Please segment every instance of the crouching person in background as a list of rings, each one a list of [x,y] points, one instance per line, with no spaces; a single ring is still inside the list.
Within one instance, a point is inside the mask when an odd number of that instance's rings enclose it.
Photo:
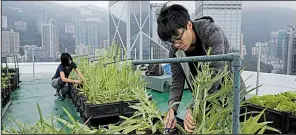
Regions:
[[[74,83],[79,84],[83,81],[77,80],[73,80],[69,78],[69,76],[73,69],[75,70],[78,75],[79,75],[80,79],[84,80],[84,78],[83,76],[78,69],[76,64],[74,63],[70,54],[66,53],[62,53],[61,58],[61,63],[57,68],[56,72],[53,78],[51,83],[54,88],[56,89],[56,93],[53,95],[56,96],[60,99],[64,100],[66,98],[66,94],[70,92],[71,88],[71,83]],[[61,91],[61,95],[60,93]]]

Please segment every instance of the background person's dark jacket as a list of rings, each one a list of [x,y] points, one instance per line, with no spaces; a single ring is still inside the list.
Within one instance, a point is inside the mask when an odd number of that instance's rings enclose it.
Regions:
[[[199,44],[197,41],[197,46],[202,46],[203,51],[205,51],[211,48],[211,55],[213,55],[226,54],[230,52],[229,46],[230,46],[225,34],[219,26],[215,24],[213,18],[209,17],[203,17],[193,21],[193,28],[196,34],[196,38],[198,38]],[[170,106],[175,102],[180,102],[183,94],[184,85],[185,81],[185,79],[190,89],[192,90],[192,86],[191,85],[192,79],[189,74],[192,73],[189,67],[189,63],[172,63],[171,65],[172,79],[173,79],[171,88],[170,93],[169,106]],[[173,46],[172,45],[170,49],[169,56],[170,58],[179,57],[186,57],[186,55],[184,51],[179,50]],[[225,61],[212,61],[210,65],[211,68],[220,69],[224,69],[225,65]],[[216,92],[220,84],[221,80],[215,83],[212,88],[209,92],[211,93]],[[245,89],[246,88],[244,83],[241,78],[241,89]],[[178,108],[178,104],[173,107],[176,111]],[[189,70],[185,71],[183,71],[187,69]]]

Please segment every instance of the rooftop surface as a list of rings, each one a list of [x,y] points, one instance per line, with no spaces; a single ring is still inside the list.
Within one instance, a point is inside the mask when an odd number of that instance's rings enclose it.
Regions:
[[[11,104],[8,108],[6,113],[3,118],[3,124],[9,127],[11,126],[15,127],[14,122],[9,121],[9,114],[21,122],[29,124],[32,124],[39,119],[36,103],[40,105],[43,115],[49,118],[51,114],[67,119],[67,115],[63,112],[62,107],[66,108],[77,120],[81,120],[79,116],[75,111],[72,104],[69,100],[62,101],[58,100],[53,96],[54,90],[50,84],[50,80],[54,74],[59,63],[35,63],[35,82],[33,79],[33,70],[32,63],[24,63],[26,64],[19,63],[20,73],[20,78],[22,82],[20,88],[15,91],[12,95],[12,100]],[[272,94],[276,94],[281,92],[290,91],[296,91],[296,76],[276,74],[264,73],[260,73],[260,78],[259,85],[263,85],[259,89],[259,95]],[[151,91],[152,96],[157,105],[164,113],[168,108],[167,103],[169,96],[169,92],[163,93]],[[244,71],[242,74],[243,79],[246,81],[246,85],[252,88],[256,87],[256,78],[257,80],[256,72]],[[182,103],[180,106],[178,117],[184,118],[185,112],[184,110],[191,100],[192,96],[189,90],[186,90],[182,99]],[[255,94],[254,90],[251,94]],[[249,77],[250,77],[247,81],[246,79]]]

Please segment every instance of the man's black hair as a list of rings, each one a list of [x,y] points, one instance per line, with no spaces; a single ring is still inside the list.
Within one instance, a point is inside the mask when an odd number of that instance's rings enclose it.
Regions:
[[[60,58],[61,60],[62,65],[63,67],[71,65],[70,64],[70,60],[73,58],[69,55],[71,54],[66,53],[62,53]]]
[[[185,28],[189,20],[190,22],[190,17],[187,9],[184,7],[178,4],[174,4],[170,6],[167,6],[168,3],[165,3],[160,12],[157,19],[157,29],[158,35],[162,41],[169,41],[173,37],[179,36],[178,34],[178,30],[176,29]]]

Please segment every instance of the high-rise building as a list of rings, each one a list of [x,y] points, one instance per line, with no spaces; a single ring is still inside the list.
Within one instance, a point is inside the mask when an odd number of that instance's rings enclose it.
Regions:
[[[292,73],[290,74],[296,75],[296,33],[294,33],[293,44],[293,48],[292,46],[293,50],[291,56],[292,54]]]
[[[241,36],[242,16],[242,1],[196,1],[195,4],[195,18],[200,18],[204,16],[211,16],[214,20],[217,25],[225,32],[226,36],[228,39],[230,44],[230,48],[231,52],[241,53],[240,52],[241,40]]]
[[[37,27],[37,31],[40,32],[41,32],[42,26],[43,24],[47,24],[48,22],[47,10],[43,9],[43,7],[40,7],[38,10],[38,14]]]
[[[47,61],[48,57],[47,59],[47,52],[45,47],[38,47],[35,45],[25,45],[24,48],[24,56],[25,62],[32,62],[33,60],[33,54],[34,56],[34,61],[37,62],[43,62]]]
[[[269,52],[269,57],[272,59],[277,58],[277,52],[278,44],[277,46],[278,41],[277,43],[277,36],[278,38],[277,33],[278,32],[274,31],[272,33],[271,31],[271,36],[269,42],[269,49],[270,47]]]
[[[286,74],[287,74],[288,59],[288,55],[289,49],[288,51],[289,47],[289,43],[290,33],[292,31],[287,31],[285,35],[284,46],[283,51],[284,49],[284,55],[283,59],[284,63],[283,68],[283,73]]]
[[[257,59],[259,54],[260,58],[260,62],[261,61],[265,63],[267,63],[268,59],[268,48],[269,50],[268,44],[267,42],[261,43],[262,42],[257,42],[255,46],[256,47],[252,47],[252,55],[256,57]],[[259,52],[259,47],[260,49],[260,55]]]
[[[277,32],[277,57],[281,59],[282,61],[284,58],[284,52],[285,42],[285,38],[287,31],[285,30],[280,30],[278,31]]]
[[[54,50],[54,54],[55,58],[59,58],[60,57],[59,46],[60,48],[59,41],[59,31],[58,22],[55,20],[51,18],[49,22],[49,24],[52,24],[53,26],[53,36]]]
[[[290,75],[296,75],[296,28],[294,27],[292,27],[289,32],[288,49],[287,56],[288,54],[287,61],[287,74]]]
[[[3,16],[2,14],[2,29],[5,29],[3,30],[7,29],[8,25],[7,27],[7,16]]]
[[[48,58],[52,58],[53,59],[59,57],[59,46],[57,29],[56,29],[55,25],[51,24],[43,24],[41,28],[42,28],[41,35],[42,33],[42,47],[44,47],[46,49]]]
[[[115,43],[118,47],[125,51],[124,54],[129,58],[138,59],[142,60],[151,58],[150,53],[150,44],[153,40],[150,36],[150,16],[149,12],[150,8],[150,1],[109,1],[109,34],[108,40],[109,38],[109,44]]]
[[[99,29],[101,20],[98,18],[87,18],[83,19],[79,19],[76,23],[75,28],[75,46],[79,48],[80,45],[85,45],[90,47],[87,48],[94,47],[99,47],[100,45],[99,37],[100,37]],[[91,55],[93,55],[92,53]]]
[[[92,16],[93,15],[91,11],[91,10],[86,7],[82,7],[80,10],[80,15],[83,16]]]
[[[99,49],[99,46],[89,46],[81,44],[82,45],[77,45],[75,49],[75,54],[78,55],[95,55],[96,54],[96,50]]]
[[[246,52],[246,45],[242,45],[241,48],[241,58],[244,59],[244,57],[247,53]]]
[[[240,51],[240,55],[243,60],[244,58],[244,57],[246,54],[246,47],[243,43],[243,33],[241,33],[241,38]]]
[[[27,31],[27,23],[22,21],[18,21],[16,22],[15,23],[15,30],[18,31]]]
[[[65,33],[67,33],[74,34],[75,32],[75,25],[72,23],[65,23]]]
[[[150,36],[153,40],[150,43],[150,53],[151,58],[156,59],[167,58],[168,56],[168,45],[161,41],[161,40],[158,35],[157,30],[157,16],[160,11],[161,7],[165,4],[159,3],[151,3],[150,6],[150,27],[151,31],[150,32]]]
[[[9,31],[2,31],[2,42],[1,46],[2,48],[2,56],[13,55],[19,54],[20,47],[20,43],[19,34],[18,32],[14,32],[12,29]]]

